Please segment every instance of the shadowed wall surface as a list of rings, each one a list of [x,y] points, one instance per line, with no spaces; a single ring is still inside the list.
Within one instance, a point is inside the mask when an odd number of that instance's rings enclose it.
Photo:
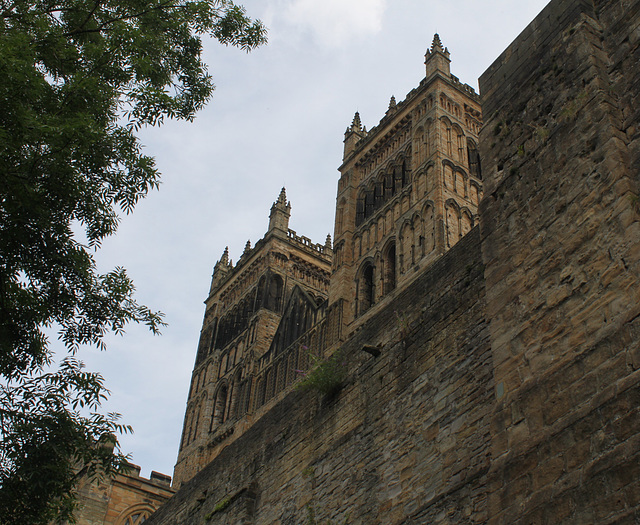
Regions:
[[[390,298],[339,348],[348,377],[342,390],[330,400],[313,393],[290,392],[151,517],[147,523],[339,523],[636,523],[640,515],[640,327],[640,224],[638,190],[639,163],[640,7],[639,0],[553,0],[480,79],[484,124],[479,138],[485,196],[480,206],[480,225]],[[378,348],[378,358],[361,350],[365,346]]]

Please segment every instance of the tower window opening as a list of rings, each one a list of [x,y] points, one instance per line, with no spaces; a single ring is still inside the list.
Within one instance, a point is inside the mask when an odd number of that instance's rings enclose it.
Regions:
[[[359,315],[367,311],[374,303],[374,266],[370,263],[366,263],[362,270],[358,285],[358,300],[357,309]]]
[[[221,424],[225,421],[226,416],[225,412],[227,403],[227,398],[228,390],[226,385],[223,385],[218,391],[215,400],[214,404],[214,408],[210,430],[216,429],[214,428]]]
[[[392,243],[387,249],[383,261],[383,286],[384,294],[387,294],[396,288],[396,252],[395,243]]]

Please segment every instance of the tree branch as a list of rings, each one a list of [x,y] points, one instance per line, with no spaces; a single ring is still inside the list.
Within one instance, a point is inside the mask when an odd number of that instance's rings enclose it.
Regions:
[[[155,11],[162,10],[166,8],[171,9],[182,8],[187,7],[184,4],[172,5],[172,0],[167,0],[157,6],[147,9],[141,11],[132,15],[115,17],[105,21],[96,28],[94,29],[83,29],[79,28],[63,34],[67,37],[75,36],[80,34],[97,33],[102,32],[108,26],[119,21],[127,21],[135,19]],[[83,27],[88,22],[88,18],[83,24]],[[95,12],[95,7],[94,9],[90,16]]]

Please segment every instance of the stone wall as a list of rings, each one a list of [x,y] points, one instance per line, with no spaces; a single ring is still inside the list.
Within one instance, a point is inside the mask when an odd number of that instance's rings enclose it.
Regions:
[[[491,422],[492,462],[488,481],[490,523],[637,523],[640,516],[640,321],[640,232],[638,192],[638,97],[640,53],[639,1],[553,1],[480,78],[485,125],[481,134],[481,154],[485,176],[485,198],[481,207],[482,246],[487,292],[487,318],[491,320],[491,339],[497,403]]]
[[[485,124],[480,136],[485,192],[480,209],[480,232],[476,228],[407,287],[393,293],[340,348],[349,374],[345,387],[331,400],[293,390],[150,518],[151,524],[232,523],[277,524],[322,523],[382,524],[465,523],[638,523],[640,519],[640,184],[640,0],[553,0],[480,79]],[[381,350],[377,358],[361,350],[366,344]]]
[[[389,303],[387,308],[371,318],[340,350],[349,373],[345,385],[335,398],[327,399],[314,392],[292,391],[266,415],[222,453],[146,523],[242,523],[297,524],[309,522],[311,512],[318,523],[330,520],[334,523],[381,524],[404,522],[427,523],[448,519],[453,522],[482,523],[487,519],[485,475],[489,465],[489,417],[493,400],[491,359],[484,310],[484,286],[480,256],[479,233],[476,229]],[[362,350],[364,344],[379,348],[378,358]]]
[[[148,479],[140,476],[140,466],[130,464],[127,473],[118,473],[112,478],[92,480],[85,476],[81,478],[78,487],[78,508],[74,513],[75,522],[79,525],[129,525],[141,523],[176,492],[170,486],[172,480],[169,476],[153,471]]]

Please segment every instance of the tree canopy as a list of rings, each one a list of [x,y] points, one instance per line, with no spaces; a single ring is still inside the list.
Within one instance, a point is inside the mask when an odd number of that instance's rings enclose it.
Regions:
[[[122,213],[130,213],[138,201],[159,185],[160,177],[152,158],[143,154],[135,132],[142,126],[161,124],[165,118],[191,120],[211,96],[214,86],[202,57],[202,38],[206,36],[247,51],[266,42],[266,31],[261,22],[249,19],[243,8],[227,0],[0,0],[0,143],[0,375],[6,379],[0,397],[0,429],[2,441],[14,439],[11,446],[22,447],[15,432],[44,436],[71,429],[94,440],[121,429],[113,417],[94,420],[80,416],[78,399],[95,414],[105,390],[100,375],[83,375],[81,362],[65,361],[56,378],[71,388],[59,392],[49,411],[25,422],[20,400],[42,398],[52,377],[42,371],[53,359],[46,330],[54,328],[71,355],[85,344],[104,346],[103,337],[108,332],[121,333],[128,322],[146,323],[154,333],[163,325],[162,314],[136,302],[133,283],[122,267],[101,276],[96,269],[94,255],[104,238],[115,233]],[[21,480],[19,454],[35,459],[33,443],[1,455],[0,493]],[[49,520],[52,509],[68,517],[70,505],[52,496],[44,506]],[[64,454],[69,464],[91,460],[91,450],[79,448]],[[47,416],[54,416],[57,431],[53,429]],[[0,523],[14,523],[6,516],[0,516]]]

